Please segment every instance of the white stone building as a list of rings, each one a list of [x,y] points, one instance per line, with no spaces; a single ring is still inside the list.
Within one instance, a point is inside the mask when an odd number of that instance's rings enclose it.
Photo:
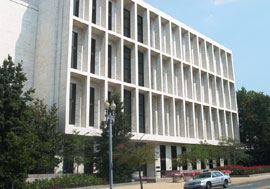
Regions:
[[[154,143],[156,147],[157,157],[155,164],[146,166],[146,175],[159,177],[161,173],[179,168],[172,165],[172,158],[184,150],[183,144],[195,144],[205,139],[209,144],[218,144],[220,138],[228,138],[239,139],[238,117],[232,51],[140,0],[0,0],[0,62],[9,54],[14,57],[17,62],[23,60],[25,69],[29,80],[26,87],[33,86],[36,90],[35,96],[44,99],[48,105],[56,103],[59,109],[60,124],[65,133],[72,134],[74,129],[91,136],[100,134],[100,124],[104,117],[104,102],[108,97],[108,92],[118,92],[125,105],[125,111],[130,117],[130,122],[134,140],[141,140]],[[206,168],[197,163],[197,169]]]

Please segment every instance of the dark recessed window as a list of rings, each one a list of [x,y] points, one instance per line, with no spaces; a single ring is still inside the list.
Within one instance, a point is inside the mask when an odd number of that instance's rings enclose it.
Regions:
[[[130,11],[126,9],[124,9],[124,36],[129,37],[130,37]]]
[[[76,84],[72,83],[70,83],[70,95],[69,106],[70,104],[69,111],[69,124],[73,124],[74,126],[75,122],[75,118],[76,102]]]
[[[90,72],[94,74],[95,74],[95,59],[96,45],[96,40],[92,38],[91,41],[91,68]]]
[[[111,78],[112,70],[112,46],[110,45],[108,45],[108,77]]]
[[[137,26],[138,34],[137,32],[138,35],[138,41],[142,43],[143,43],[143,17],[139,16],[138,15],[137,20],[138,24],[137,22]]]
[[[140,86],[144,86],[144,54],[140,52],[138,52],[138,76],[139,84]]]
[[[73,15],[79,17],[79,0],[74,0],[73,3]]]
[[[92,23],[96,24],[96,0],[92,0]]]
[[[108,99],[109,103],[112,99],[111,100],[112,96],[112,92],[110,91],[108,91]]]
[[[185,153],[187,151],[186,147],[182,147],[182,153]],[[183,170],[187,170],[187,164],[184,164],[183,166]]]
[[[124,82],[131,83],[131,52],[130,48],[129,48],[125,46],[124,49]]]
[[[177,170],[177,150],[176,146],[171,146],[171,152],[172,166],[172,170]]]
[[[95,94],[95,89],[91,87],[90,88],[90,102],[89,117],[89,126],[94,126],[94,110]]]
[[[127,123],[130,127],[130,132],[131,130],[131,92],[127,90],[124,90],[124,112],[127,116]]]
[[[139,132],[141,133],[145,133],[145,95],[140,93],[139,96]]]
[[[109,1],[108,14],[108,29],[111,30],[112,30],[112,3],[113,2]]]
[[[160,158],[161,172],[161,176],[166,175],[166,146],[164,145],[160,145]]]
[[[72,34],[72,53],[71,57],[72,55],[71,62],[71,68],[77,69],[77,58],[78,42],[78,33],[77,33],[73,31]]]

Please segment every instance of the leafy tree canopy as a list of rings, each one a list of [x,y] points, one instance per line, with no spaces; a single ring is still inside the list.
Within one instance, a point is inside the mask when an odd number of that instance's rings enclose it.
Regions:
[[[252,159],[251,164],[270,164],[270,155],[269,157],[270,151],[270,96],[266,95],[262,92],[248,91],[244,88],[240,89],[242,90],[237,91],[237,99],[239,115],[240,137],[241,142],[247,146],[247,152],[251,155]]]

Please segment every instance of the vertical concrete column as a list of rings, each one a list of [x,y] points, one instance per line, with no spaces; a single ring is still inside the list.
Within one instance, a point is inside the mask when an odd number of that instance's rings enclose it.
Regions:
[[[176,105],[175,98],[173,98],[172,100],[172,104],[171,108],[172,110],[172,114],[171,118],[172,116],[173,129],[174,133],[173,136],[179,136],[180,124],[180,119],[179,121],[179,125],[175,123],[177,123],[176,120]],[[178,127],[178,129],[175,128]]]
[[[150,22],[151,18],[150,17],[150,12],[148,8],[146,11],[147,25],[147,45],[151,46],[150,42],[151,43],[150,31],[151,33],[150,28],[151,23]],[[151,56],[150,53],[149,56]],[[150,83],[151,85],[151,82]]]
[[[191,46],[190,37],[190,33],[188,30],[187,33],[188,41],[187,39],[188,45],[188,47],[189,51],[188,49],[189,53],[187,56],[189,59],[189,63],[193,62],[191,60]]]
[[[162,131],[162,135],[165,136],[166,132],[165,131],[165,119],[166,121],[165,117],[164,104],[165,104],[164,101],[164,96],[162,93],[161,97],[161,101],[160,106],[162,120],[160,124],[161,124]]]
[[[161,146],[157,145],[155,147],[155,160],[156,158],[155,163],[156,168],[155,166],[156,176],[156,178],[160,178],[161,176],[161,172],[159,171],[161,171],[160,156],[160,147]]]
[[[177,145],[177,158],[182,154],[182,150],[181,146]],[[180,171],[182,170],[182,166],[180,167],[181,166],[177,166],[177,170],[181,170]]]
[[[192,101],[191,105],[192,111],[192,115],[189,115],[192,117],[193,127],[194,128],[191,128],[193,132],[194,133],[191,133],[190,133],[189,137],[192,138],[200,138],[197,136],[199,136],[197,132],[196,125],[196,118],[195,114],[196,116],[195,111],[195,105]],[[192,134],[193,134],[193,136],[191,135]]]
[[[105,58],[104,56],[105,63],[104,68],[105,70],[104,71],[105,77],[108,77],[108,32],[105,32]]]
[[[121,50],[120,51],[121,61],[120,59],[121,63],[121,80],[123,83],[124,79],[124,59],[123,61],[124,57],[124,51],[123,53],[124,49],[124,41],[122,37],[120,40],[121,45],[120,43],[120,46]]]
[[[139,91],[137,87],[135,90],[135,96],[134,94],[135,98],[135,112],[136,112],[134,116],[134,114],[132,115],[133,117],[136,121],[135,125],[136,129],[136,133],[139,133]]]
[[[166,171],[171,170],[172,170],[172,164],[171,149],[171,145],[166,145]]]
[[[179,49],[178,49],[180,52],[180,59],[183,60],[184,60],[183,54],[182,41],[183,40],[182,37],[182,30],[180,25],[179,27],[179,41],[180,39],[179,44]]]
[[[123,17],[124,13],[124,9],[123,11],[124,7],[124,0],[119,0],[120,2],[120,10],[116,10],[120,12],[120,19],[121,17],[120,22],[120,27],[119,32],[120,30],[120,35],[123,35],[124,25],[124,17],[123,19],[124,15]]]
[[[200,105],[201,109],[200,107],[201,111],[200,110],[201,117],[201,121],[202,131],[202,135],[204,140],[207,140],[207,128],[206,130],[207,125],[207,121],[204,121],[205,115],[203,114],[205,114],[203,105]]]
[[[159,35],[158,33],[159,37],[159,49],[161,52],[162,48],[162,32],[161,28],[162,30],[161,25],[161,16],[159,15],[157,15],[158,19],[158,29]]]
[[[212,140],[215,140],[216,138],[216,137],[215,134],[216,136],[215,129],[215,123],[213,121],[212,109],[213,108],[209,107],[209,114],[210,124],[211,132]]]
[[[90,77],[91,76],[87,75],[86,80],[86,90],[85,88],[86,94],[86,112],[85,110],[86,114],[86,127],[90,126],[89,125],[89,115],[90,111],[89,113],[90,101],[90,97],[89,99],[90,95]]]

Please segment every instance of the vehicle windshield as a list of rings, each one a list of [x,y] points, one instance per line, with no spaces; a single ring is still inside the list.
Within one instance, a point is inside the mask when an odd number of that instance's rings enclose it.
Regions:
[[[210,178],[211,177],[211,173],[210,172],[208,173],[203,173],[195,176],[194,179],[206,178]]]

